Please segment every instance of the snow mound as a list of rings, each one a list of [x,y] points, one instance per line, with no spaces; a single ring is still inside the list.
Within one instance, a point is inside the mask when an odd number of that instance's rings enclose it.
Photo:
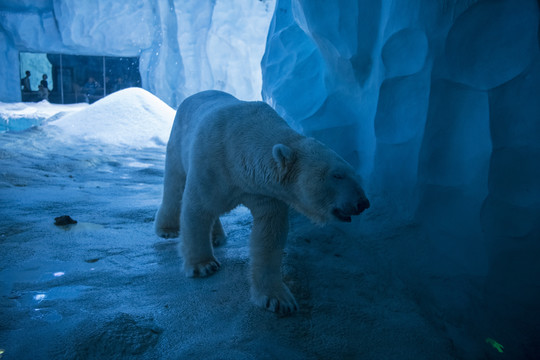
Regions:
[[[102,99],[82,110],[65,116],[48,124],[50,127],[61,128],[61,139],[66,142],[77,142],[84,141],[111,145],[135,147],[137,148],[162,146],[167,142],[176,111],[158,98],[147,91],[140,88],[129,88],[114,93]]]

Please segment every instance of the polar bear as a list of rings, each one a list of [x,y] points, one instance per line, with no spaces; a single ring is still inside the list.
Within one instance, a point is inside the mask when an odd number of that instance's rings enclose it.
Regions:
[[[347,222],[370,206],[361,184],[361,180],[352,167],[333,151],[314,139],[303,136],[291,129],[283,119],[266,103],[241,101],[229,94],[218,91],[205,91],[186,98],[177,111],[166,152],[163,198],[155,219],[155,232],[161,237],[168,238],[182,236],[181,247],[186,275],[190,277],[203,277],[211,275],[221,267],[213,252],[213,247],[224,243],[226,236],[218,217],[241,204],[250,209],[253,219],[250,247],[251,269],[251,297],[256,305],[285,315],[296,311],[298,307],[294,297],[282,280],[281,269],[282,254],[288,231],[288,206],[292,207],[316,223],[323,224],[334,219]]]

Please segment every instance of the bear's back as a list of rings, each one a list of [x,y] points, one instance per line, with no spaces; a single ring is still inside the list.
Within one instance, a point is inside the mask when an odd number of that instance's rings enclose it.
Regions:
[[[265,168],[269,168],[273,165],[272,150],[274,145],[278,143],[287,144],[297,141],[304,137],[291,129],[272,107],[262,101],[242,101],[227,93],[212,90],[199,93],[187,98],[179,107],[168,144],[168,152],[182,163],[184,170],[188,172],[195,167],[199,168],[204,167],[210,168],[214,174],[222,174],[228,172],[233,168],[239,167],[236,177],[244,177],[245,174],[239,175],[246,167],[256,171],[263,163]]]
[[[267,136],[276,132],[279,128],[290,132],[290,128],[286,123],[268,104],[260,101],[242,101],[227,93],[215,90],[208,90],[193,95],[185,99],[179,108],[175,120],[175,127],[181,128],[182,135],[190,138],[201,137],[200,131],[204,133],[203,137],[216,136],[238,138],[238,134],[254,133],[250,136]]]
[[[242,102],[230,94],[224,92],[213,90],[208,90],[192,95],[184,100],[178,109],[176,122],[180,122],[187,125],[193,126],[197,122],[203,121],[204,119],[214,116],[220,109],[232,106]]]

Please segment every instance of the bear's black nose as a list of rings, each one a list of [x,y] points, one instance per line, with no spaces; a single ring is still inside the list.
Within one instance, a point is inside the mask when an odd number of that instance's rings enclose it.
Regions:
[[[359,214],[370,207],[370,203],[368,199],[367,198],[363,198],[363,199],[359,201],[357,205],[357,210]]]

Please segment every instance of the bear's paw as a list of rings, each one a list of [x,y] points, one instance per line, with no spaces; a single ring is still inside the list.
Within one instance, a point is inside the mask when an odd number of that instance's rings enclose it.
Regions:
[[[196,264],[184,264],[184,270],[187,277],[208,277],[216,272],[220,269],[221,265],[217,259],[213,258],[206,261],[200,262]]]
[[[298,310],[298,306],[294,297],[286,285],[282,283],[280,286],[270,287],[269,289],[260,291],[256,289],[252,288],[252,301],[258,306],[281,315],[290,315]]]
[[[162,238],[178,238],[179,236],[179,228],[159,228],[157,226],[155,230],[157,235]]]

